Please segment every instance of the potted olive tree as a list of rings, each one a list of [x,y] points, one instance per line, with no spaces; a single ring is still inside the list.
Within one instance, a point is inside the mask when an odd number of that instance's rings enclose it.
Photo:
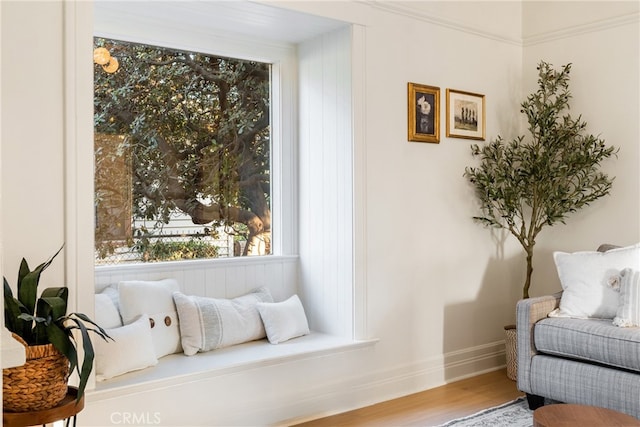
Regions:
[[[487,226],[508,230],[520,243],[526,255],[526,275],[522,291],[522,298],[528,298],[533,268],[534,249],[536,238],[544,227],[564,223],[569,214],[581,209],[610,192],[613,180],[600,170],[601,162],[617,153],[617,148],[606,145],[604,140],[586,132],[586,122],[579,116],[575,118],[568,114],[570,98],[569,81],[571,64],[564,65],[556,71],[551,64],[541,61],[538,65],[538,89],[527,97],[521,105],[521,112],[525,115],[528,125],[529,137],[519,136],[507,141],[498,136],[486,145],[473,144],[471,148],[473,156],[479,160],[479,165],[466,168],[464,175],[475,190],[480,208],[480,214],[473,216],[475,220]]]
[[[5,325],[16,339],[26,347],[26,365],[3,369],[3,407],[5,411],[19,412],[48,409],[57,405],[67,395],[67,382],[70,371],[77,370],[79,377],[77,399],[81,400],[93,366],[94,351],[89,332],[96,333],[102,340],[109,338],[105,331],[82,313],[67,313],[68,287],[45,288],[38,298],[38,286],[41,274],[52,262],[62,248],[48,260],[31,271],[27,262],[23,257],[19,270],[17,285],[17,299],[14,295],[5,277],[4,280],[4,305]],[[79,364],[75,330],[79,331],[84,357]]]

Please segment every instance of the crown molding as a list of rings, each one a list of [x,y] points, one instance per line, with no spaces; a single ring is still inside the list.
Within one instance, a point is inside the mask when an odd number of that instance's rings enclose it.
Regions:
[[[414,10],[408,6],[395,4],[389,1],[381,0],[355,0],[376,9],[419,20],[443,27],[460,31],[477,36],[513,45],[525,47],[593,32],[597,32],[640,22],[640,12],[635,12],[618,16],[605,18],[591,22],[567,27],[559,30],[549,31],[521,38],[508,37],[464,24]]]
[[[395,4],[387,0],[360,0],[361,3],[364,3],[374,8],[399,15],[408,17],[426,22],[446,28],[452,29],[496,41],[518,46],[522,46],[522,40],[518,38],[507,37],[499,34],[487,31],[458,22],[427,14],[423,12],[417,11],[407,6]]]
[[[640,11],[631,13],[607,18],[583,24],[568,27],[558,30],[536,34],[523,38],[522,45],[526,47],[548,42],[576,36],[588,33],[592,33],[640,22]]]

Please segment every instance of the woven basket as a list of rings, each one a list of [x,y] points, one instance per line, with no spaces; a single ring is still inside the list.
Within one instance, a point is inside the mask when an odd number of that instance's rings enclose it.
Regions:
[[[506,362],[507,376],[510,380],[515,381],[517,380],[517,331],[515,325],[509,325],[504,327],[505,331],[505,350]]]
[[[28,346],[19,336],[12,334],[14,338],[22,343],[26,349],[26,363],[21,366],[3,369],[3,410],[10,412],[23,412],[50,409],[59,404],[67,394],[67,384],[69,373],[69,360],[51,344],[32,346]]]

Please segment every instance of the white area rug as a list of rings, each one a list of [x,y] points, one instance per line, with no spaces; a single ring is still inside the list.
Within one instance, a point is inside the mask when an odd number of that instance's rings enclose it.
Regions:
[[[438,427],[532,427],[533,423],[533,411],[529,410],[526,398],[522,397],[517,399],[495,407],[487,409],[466,417],[450,421]]]

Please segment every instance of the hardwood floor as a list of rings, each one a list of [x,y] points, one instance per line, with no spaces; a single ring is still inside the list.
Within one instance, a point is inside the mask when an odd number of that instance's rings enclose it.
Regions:
[[[478,411],[507,402],[524,394],[516,389],[516,383],[506,378],[506,371],[503,369],[456,382],[433,389],[348,412],[296,425],[300,427],[373,426],[419,426],[423,427],[437,425],[453,419],[472,414]]]

